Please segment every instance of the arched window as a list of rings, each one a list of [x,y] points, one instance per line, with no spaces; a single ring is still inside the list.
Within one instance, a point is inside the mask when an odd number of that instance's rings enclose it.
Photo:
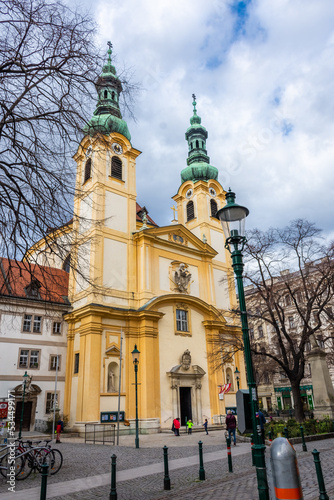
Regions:
[[[191,141],[190,147],[191,145],[191,151],[193,148],[193,143]]]
[[[112,91],[112,100],[115,100],[115,93],[116,92]]]
[[[202,141],[202,148],[204,148],[204,141]]]
[[[231,389],[229,390],[233,391],[234,389],[234,384],[232,370],[229,368],[227,368],[226,371],[226,383],[231,383]]]
[[[122,180],[122,163],[121,159],[115,156],[112,157],[111,166],[111,176],[118,179]]]
[[[108,98],[108,93],[106,89],[104,92],[104,98]]]
[[[63,263],[63,270],[67,271],[65,272],[70,272],[71,255],[70,253],[66,258]]]
[[[212,199],[210,199],[210,205],[211,213],[211,217],[216,217],[217,211],[218,209],[216,201]]]
[[[189,221],[195,218],[194,209],[194,205],[193,201],[189,201],[187,204],[186,208],[187,216],[187,221]]]
[[[86,162],[85,167],[84,178],[84,182],[91,178],[91,159],[89,158]]]
[[[199,142],[200,141],[196,140],[196,148],[199,148]]]

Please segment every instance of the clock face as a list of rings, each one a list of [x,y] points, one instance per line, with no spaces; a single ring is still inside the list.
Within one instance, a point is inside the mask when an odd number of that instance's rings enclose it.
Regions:
[[[123,150],[122,146],[121,145],[117,143],[113,143],[112,146],[112,150],[117,154],[122,154]]]
[[[215,189],[211,188],[210,187],[209,192],[212,197],[216,197],[216,193]]]
[[[92,147],[91,145],[87,148],[86,153],[86,157],[89,157],[91,155],[92,151]]]
[[[191,198],[192,194],[193,196],[193,191],[192,189],[188,189],[187,193],[186,191],[186,196],[188,199]]]

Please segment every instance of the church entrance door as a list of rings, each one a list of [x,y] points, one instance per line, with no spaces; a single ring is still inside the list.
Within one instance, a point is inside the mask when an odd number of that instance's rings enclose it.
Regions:
[[[186,421],[188,420],[192,420],[192,415],[191,394],[191,387],[180,387],[180,405],[181,421],[181,425],[186,425]]]
[[[32,406],[32,402],[26,401],[24,403],[23,415],[23,419],[22,430],[26,431],[30,431],[31,420]],[[15,426],[16,430],[19,430],[22,411],[22,402],[20,401],[16,403],[15,420]]]

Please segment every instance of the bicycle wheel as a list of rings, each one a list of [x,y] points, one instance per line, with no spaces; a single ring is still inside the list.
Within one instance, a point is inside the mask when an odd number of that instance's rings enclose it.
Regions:
[[[31,457],[27,456],[23,456],[22,459],[22,466],[17,476],[16,475],[17,480],[23,480],[27,478],[31,474],[32,470],[32,461]]]
[[[22,457],[20,456],[16,456],[14,457],[10,456],[10,452],[0,458],[0,469],[1,475],[7,479],[11,474],[13,471],[16,478],[17,478],[20,472],[24,466],[24,461]]]
[[[51,457],[51,470],[50,474],[53,475],[57,473],[60,469],[62,467],[63,461],[63,457],[60,451],[56,449],[54,449],[50,451]]]

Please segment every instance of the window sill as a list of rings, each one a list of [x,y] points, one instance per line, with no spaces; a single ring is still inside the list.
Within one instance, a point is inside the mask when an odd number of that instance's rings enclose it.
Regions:
[[[192,333],[190,332],[179,331],[175,331],[175,335],[190,337],[192,336]]]
[[[124,184],[125,184],[125,180],[114,177],[110,175],[109,174],[108,178],[119,183]]]

